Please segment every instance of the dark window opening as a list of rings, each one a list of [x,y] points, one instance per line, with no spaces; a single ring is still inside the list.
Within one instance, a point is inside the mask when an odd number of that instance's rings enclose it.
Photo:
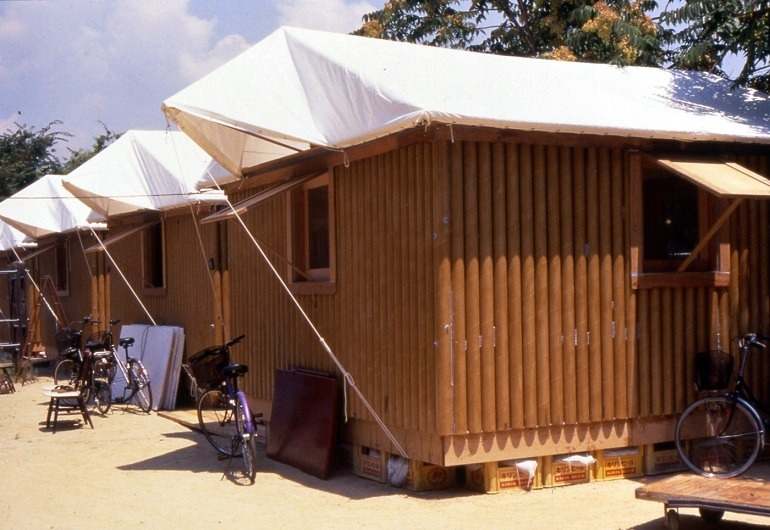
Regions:
[[[329,255],[329,219],[328,186],[323,186],[308,190],[307,194],[308,228],[308,269],[318,269],[329,268],[330,264]]]
[[[164,287],[164,263],[163,240],[163,228],[161,222],[146,229],[144,233],[143,243],[144,265],[144,288],[160,288]]]
[[[291,276],[294,282],[313,281],[331,281],[332,258],[331,253],[331,221],[329,177],[325,175],[310,181],[300,188],[293,191],[291,197],[291,218],[292,227],[291,234],[292,272]]]
[[[69,270],[67,246],[66,242],[58,244],[55,248],[55,263],[56,267],[55,274],[55,286],[57,291],[62,292],[68,291],[68,270]]]
[[[678,263],[687,258],[698,243],[700,219],[699,210],[699,191],[695,185],[679,177],[666,173],[645,177],[643,185],[644,233],[644,258],[647,265],[645,270],[675,270]]]

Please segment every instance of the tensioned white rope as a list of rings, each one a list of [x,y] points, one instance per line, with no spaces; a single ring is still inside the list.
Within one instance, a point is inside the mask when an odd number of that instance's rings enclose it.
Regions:
[[[402,457],[408,458],[406,451],[372,406],[356,384],[352,376],[337,357],[331,348],[290,289],[280,274],[267,256],[261,246],[227,196],[225,194],[225,200],[238,222],[249,238],[271,271],[315,335],[324,349],[343,376],[344,380],[354,391],[380,428]],[[221,186],[207,169],[208,176],[217,189],[222,191]]]
[[[47,299],[27,268],[14,246],[12,241],[8,241],[10,248],[18,261],[21,265],[26,275],[43,301],[46,307],[53,317],[58,325],[66,325],[66,323],[62,323],[49,303]]]
[[[76,230],[76,232],[81,249],[83,258],[84,259],[89,276],[92,280],[94,276],[92,271],[84,245],[80,234],[80,230]]]
[[[216,300],[217,296],[215,282],[212,273],[208,264],[208,259],[205,250],[205,248],[195,212],[192,204],[189,204],[190,210],[201,255],[204,265],[208,277],[213,299]],[[222,321],[221,309],[217,307],[215,318],[215,320]]]
[[[101,239],[93,228],[89,224],[89,229],[96,240],[109,259],[111,263],[115,268],[128,288],[143,310],[148,318],[154,326],[158,326],[156,322],[126,277]]]

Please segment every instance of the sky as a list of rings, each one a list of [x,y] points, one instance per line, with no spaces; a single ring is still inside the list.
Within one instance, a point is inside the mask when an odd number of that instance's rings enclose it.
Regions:
[[[40,127],[54,120],[62,120],[60,128],[73,134],[67,145],[72,148],[88,147],[95,136],[103,131],[100,120],[115,132],[130,129],[162,129],[167,126],[159,107],[163,100],[260,40],[282,25],[287,25],[347,33],[360,26],[362,15],[376,9],[382,0],[124,0],[105,1],[84,0],[37,0],[0,2],[0,131],[18,122]],[[56,152],[62,158],[69,156],[65,148]]]

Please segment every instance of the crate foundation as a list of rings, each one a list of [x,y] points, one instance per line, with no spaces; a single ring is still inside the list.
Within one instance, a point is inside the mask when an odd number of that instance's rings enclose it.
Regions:
[[[642,447],[629,447],[629,448],[605,450],[597,451],[596,456],[597,460],[595,478],[601,481],[637,478],[644,475],[644,471],[643,452]]]
[[[387,483],[387,471],[388,453],[372,448],[360,445],[353,445],[353,472],[358,476],[383,483]]]
[[[577,455],[559,455],[555,456],[544,457],[543,468],[543,474],[544,478],[543,482],[545,487],[556,487],[587,483],[591,482],[594,474],[595,462],[586,464],[578,463],[572,463],[566,460],[568,457]],[[592,455],[583,453],[579,453],[578,455],[593,459]]]
[[[680,458],[674,442],[663,442],[645,446],[644,451],[644,474],[652,476],[682,471],[686,469]]]
[[[542,488],[541,471],[541,459],[537,458],[465,465],[465,488],[484,493],[517,492],[524,492]],[[534,468],[531,474],[527,470]]]

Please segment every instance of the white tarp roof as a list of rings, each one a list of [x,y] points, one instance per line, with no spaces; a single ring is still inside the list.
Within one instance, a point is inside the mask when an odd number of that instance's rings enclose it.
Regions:
[[[0,221],[0,251],[7,251],[13,248],[35,246],[34,241],[23,233],[4,222]]]
[[[221,183],[233,178],[203,150],[182,133],[175,131],[157,131],[129,130],[113,143],[65,177],[64,186],[90,207],[108,217],[138,211],[162,211],[190,204],[207,203],[225,203],[225,197],[222,192],[213,190],[198,191],[198,186],[213,185],[209,176],[209,172]]]
[[[52,234],[68,232],[91,227],[105,229],[104,218],[72,195],[62,184],[62,176],[50,174],[39,179],[0,203],[0,219],[29,236],[36,239]]]
[[[243,169],[314,145],[343,148],[424,123],[434,122],[539,131],[602,134],[662,139],[770,143],[770,97],[753,90],[733,88],[730,81],[704,73],[500,56],[293,28],[281,28],[248,50],[166,100],[162,107],[167,116],[230,171],[241,176]]]

